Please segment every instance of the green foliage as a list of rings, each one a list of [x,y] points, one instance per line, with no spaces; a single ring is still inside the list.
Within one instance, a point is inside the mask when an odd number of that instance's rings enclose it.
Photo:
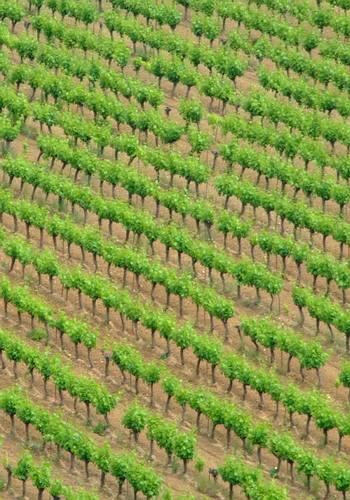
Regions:
[[[45,437],[48,442],[52,442],[86,462],[92,462],[104,472],[109,472],[122,482],[127,479],[136,491],[140,491],[147,497],[158,496],[161,486],[161,481],[152,469],[137,460],[133,454],[122,455],[112,453],[108,445],[98,445],[83,432],[61,419],[60,415],[47,411],[29,401],[25,396],[22,391],[16,388],[11,388],[0,393],[0,408],[10,414],[16,415],[19,419],[23,421],[23,410],[28,407],[32,414],[31,423],[37,431]],[[13,472],[16,477],[28,479],[33,469],[33,460],[30,454],[25,454]],[[48,466],[44,464],[44,468],[35,469],[34,478],[38,485],[48,487],[50,483]]]
[[[194,99],[190,100],[182,99],[180,102],[179,111],[181,115],[187,124],[192,123],[200,124],[199,123],[203,117],[203,107],[200,101]]]
[[[122,420],[122,424],[131,431],[132,431],[136,440],[137,440],[138,434],[145,428],[147,420],[148,414],[147,410],[142,407],[136,403],[132,404],[124,414]]]
[[[204,151],[209,149],[213,141],[213,139],[211,135],[207,133],[199,131],[194,125],[188,127],[187,135],[189,143],[191,146],[191,153],[199,154]]]

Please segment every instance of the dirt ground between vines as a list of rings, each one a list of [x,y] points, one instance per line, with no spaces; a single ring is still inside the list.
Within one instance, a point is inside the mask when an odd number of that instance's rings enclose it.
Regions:
[[[204,367],[202,367],[200,379],[198,381],[195,375],[195,361],[193,356],[186,354],[186,363],[185,370],[180,364],[177,352],[169,361],[169,366],[180,376],[185,380],[191,381],[192,384],[203,384],[210,383],[208,370]],[[224,434],[220,428],[217,431],[215,444],[203,437],[204,442],[200,447],[200,456],[204,458],[209,467],[218,463],[225,451],[224,447],[220,446],[220,442],[225,442]],[[56,293],[53,301],[48,291],[47,286],[37,288],[45,300],[50,301],[57,307],[59,302],[59,308],[64,309],[71,313],[75,313],[79,310],[76,298],[73,293],[70,293],[68,304],[56,295],[60,295],[60,287],[56,287],[58,294]],[[334,387],[334,375],[336,372],[336,366],[334,367],[328,367],[327,371],[322,371],[322,387],[339,399],[340,394],[343,402],[346,404],[346,394],[339,389],[335,394]],[[98,327],[102,333],[101,338],[106,339],[108,335],[114,337],[114,328],[118,333],[118,339],[121,334],[118,330],[120,327],[118,317],[112,318],[112,332],[107,328],[103,326],[102,320]],[[143,354],[146,359],[154,359],[155,354],[149,348],[149,340],[147,332],[144,332],[142,336],[144,342],[136,344]],[[271,420],[274,410],[273,405],[267,400],[265,402],[263,411],[259,411],[259,418]],[[244,405],[254,415],[257,409],[257,399],[254,393],[249,392],[247,400]],[[121,429],[120,421],[122,410],[126,407],[122,404],[113,414],[111,421],[113,424],[113,428]],[[240,344],[234,329],[231,327],[230,345],[236,350],[240,349]],[[195,308],[186,302],[184,309],[184,318],[190,318],[195,316]],[[316,430],[312,428],[310,435],[310,444],[316,445],[321,439],[320,433]],[[223,378],[218,376],[216,392],[223,395],[227,383]],[[304,422],[302,418],[295,420],[297,425],[295,431],[297,436],[301,436],[303,432]],[[320,453],[326,453],[332,449],[336,450],[336,436],[331,436],[329,447],[325,450],[319,449]],[[292,379],[296,382],[300,382],[300,377],[297,370],[296,364],[294,364],[292,373],[287,379]],[[235,383],[233,390],[233,400],[240,401],[241,388]],[[156,390],[155,394],[156,408],[161,400],[160,409],[164,404],[164,397],[161,392]],[[165,301],[165,295],[161,290],[157,289],[156,296],[156,301],[163,305]],[[238,314],[248,314],[252,306],[242,304],[238,309]],[[75,265],[80,261],[80,252],[78,248],[74,248],[72,254]],[[317,379],[310,374],[307,378],[306,386],[312,387]],[[94,367],[100,365],[99,376],[103,373],[103,361],[94,358]],[[264,456],[264,463],[271,467],[275,464],[275,460],[271,457]],[[36,286],[36,280],[34,271],[30,269],[26,273],[27,276],[33,276],[32,288]],[[147,300],[147,286],[141,279],[141,290],[145,292],[141,295]],[[174,476],[170,474],[171,479],[168,484],[176,491],[181,491],[182,479],[179,484],[180,489],[174,488],[173,481]],[[121,273],[113,270],[113,277],[116,282],[120,281]],[[199,325],[199,329],[206,329],[209,325],[203,318]],[[128,288],[136,292],[133,280],[128,278]],[[250,342],[245,342],[246,349],[253,358],[254,355],[253,349],[248,347]],[[16,273],[16,282],[23,282],[19,268]],[[38,245],[38,234],[33,230],[30,234]],[[107,271],[100,261],[99,264],[99,271],[105,275]],[[176,315],[177,312],[177,304],[174,299],[171,309]],[[165,347],[160,345],[157,350],[158,358],[159,358]],[[98,314],[102,319],[104,315],[103,306],[98,309]],[[51,240],[44,240],[45,247],[52,247]],[[348,444],[344,439],[344,453],[348,453]],[[131,337],[129,324],[128,332],[125,338],[135,340]],[[70,345],[69,354],[70,359],[74,356],[72,347]],[[284,418],[282,411],[278,423],[283,424]],[[90,304],[85,300],[84,308],[90,309]],[[6,226],[11,227],[10,220],[5,220]],[[14,324],[16,323],[16,317],[14,314],[11,316]],[[87,267],[92,271],[93,267],[91,261]],[[194,414],[190,421],[193,425],[195,422]],[[176,405],[174,406],[175,414],[179,421],[179,416],[176,412]],[[40,388],[39,392],[41,397],[39,399],[42,404],[42,393]],[[218,453],[213,454],[213,448],[218,449]],[[267,360],[267,352],[263,359]],[[252,463],[256,462],[253,455]],[[124,236],[121,231],[119,236]],[[141,388],[141,394],[143,394],[143,388]],[[173,259],[173,263],[175,266],[175,259]],[[90,319],[92,323],[91,313],[90,313]],[[29,325],[29,320],[27,324],[27,330]],[[94,220],[89,220],[90,224]],[[118,233],[113,233],[118,237]],[[221,328],[216,328],[219,332]],[[77,369],[77,364],[73,366]],[[113,422],[117,422],[116,426]]]
[[[202,365],[199,378],[195,374],[195,357],[190,353],[186,353],[186,366],[181,366],[178,351],[173,347],[172,354],[166,363],[178,376],[196,386],[207,386],[221,397],[228,397],[244,407],[257,420],[273,421],[274,405],[266,397],[262,411],[258,409],[258,398],[249,388],[246,402],[241,401],[241,387],[235,383],[231,394],[226,396],[227,381],[217,372],[217,384],[212,387],[208,367]],[[153,464],[165,479],[165,483],[178,495],[186,492],[198,498],[224,498],[227,494],[227,488],[222,484],[215,485],[207,479],[206,470],[198,474],[191,463],[187,477],[182,476],[180,462],[176,473],[165,466],[166,458],[161,450],[156,449]],[[104,308],[98,303],[96,319],[92,317],[90,303],[84,299],[83,317],[101,331],[99,342],[100,349],[105,340],[124,338],[131,342],[139,349],[146,360],[160,359],[165,347],[158,337],[155,350],[151,351],[148,332],[140,331],[141,339],[137,342],[131,331],[131,325],[127,324],[126,332],[122,332],[119,317],[111,315],[111,322],[107,327],[104,323]],[[226,349],[243,350],[256,363],[261,362],[267,366],[269,353],[262,351],[258,357],[248,339],[241,346],[235,327],[239,316],[253,314],[269,314],[269,298],[262,295],[261,303],[257,304],[252,290],[242,290],[242,300],[237,300],[234,285],[228,282],[227,293],[236,303],[237,315],[230,323],[230,338]],[[322,334],[318,338],[331,354],[326,367],[321,370],[322,389],[340,403],[343,408],[347,408],[347,392],[341,388],[336,388],[335,383],[345,351],[343,334],[338,333],[334,344],[329,344],[327,331],[321,327]],[[113,367],[106,383],[111,390],[124,390],[122,401],[111,415],[111,428],[106,437],[117,451],[133,446],[121,424],[122,414],[134,396],[134,386],[122,385],[120,375]],[[203,458],[207,467],[214,467],[221,463],[226,453],[224,431],[219,425],[213,441],[208,437],[209,429],[206,420],[202,417],[199,439],[199,456]],[[56,282],[53,296],[49,293],[46,281],[39,287],[33,268],[28,267],[25,280],[40,296],[55,307],[66,311],[77,316],[81,316],[76,295],[70,292],[68,301],[63,300]],[[98,473],[92,466],[89,481],[84,476],[83,467],[77,461],[75,474],[69,471],[69,457],[63,453],[59,463],[54,465],[54,473],[68,483],[93,490],[98,488]],[[276,303],[274,317],[284,324],[298,329],[298,314],[291,299],[291,288],[296,276],[295,266],[288,261],[287,273],[281,298],[281,314],[277,314]],[[306,418],[296,417],[292,434],[304,444],[313,446],[319,456],[337,455],[337,434],[331,431],[328,447],[321,446],[322,435],[312,424],[309,440],[302,440]],[[67,362],[71,362],[77,373],[92,373],[98,380],[103,381],[104,363],[99,350],[93,353],[93,371],[87,367],[85,352],[81,352],[82,359],[75,361],[73,346],[66,340],[65,353],[60,353]],[[8,435],[9,421],[0,414],[0,434],[6,436],[3,449],[14,462],[20,455],[25,437],[22,425],[17,423],[15,439]],[[33,400],[53,411],[61,411],[55,399],[53,386],[49,384],[49,397],[47,401],[43,400],[42,382],[37,375],[34,386],[30,388],[24,369],[20,366],[20,383],[27,387]],[[3,317],[2,304],[0,326],[15,330],[23,339],[30,328],[29,318],[25,317],[20,327],[15,312],[10,306],[8,320]],[[302,487],[304,480],[299,476],[293,486],[283,465],[281,472],[281,482],[287,485],[291,498],[307,499],[307,491]],[[301,383],[297,362],[293,362],[290,375],[285,375],[286,359],[278,356],[275,367],[283,380]],[[171,85],[164,81],[161,86],[166,92],[166,104],[172,108],[171,119],[180,120],[176,109],[183,90],[178,86],[176,99],[171,97]],[[79,406],[78,415],[74,415],[72,400],[66,395],[64,411],[72,421],[84,429],[85,410]],[[141,300],[149,300],[150,287],[141,278],[141,291],[136,291],[134,281],[129,273],[126,287]],[[252,69],[239,79],[237,86],[242,91],[250,89],[257,81],[256,72]],[[27,137],[23,137],[14,144],[14,152],[21,153],[24,139],[29,145],[29,154],[35,158],[38,152],[34,141]],[[8,362],[8,367],[0,376],[0,389],[16,382]],[[213,185],[201,186],[201,194],[206,196],[220,206],[222,202],[217,196]],[[161,389],[155,387],[155,410],[163,412],[165,399]],[[102,499],[115,497],[115,483],[109,478],[104,492],[100,495]],[[67,260],[66,252],[58,252],[63,262],[78,264],[81,258],[80,250],[74,247],[72,261]],[[263,452],[263,470],[265,474],[276,464],[275,458]],[[185,301],[183,320],[195,318],[195,308],[190,301]],[[307,337],[314,337],[314,321],[307,317],[302,332]],[[181,412],[176,403],[172,403],[169,416],[180,424]],[[314,483],[310,498],[323,498],[324,486]],[[149,453],[145,436],[141,435],[137,449],[146,457]],[[316,385],[316,375],[309,373],[302,387],[308,390]],[[195,413],[188,411],[183,427],[189,429],[195,425]],[[0,492],[0,498],[20,497],[20,485],[14,481],[14,492],[10,494]],[[166,298],[164,291],[158,286],[155,293],[157,305],[164,305]],[[12,283],[24,283],[18,265],[10,276]],[[208,330],[210,320],[201,312],[198,326],[199,330]],[[32,429],[30,450],[38,451],[40,440]],[[140,401],[148,404],[149,389],[140,384]],[[342,457],[347,460],[350,450],[350,438],[344,438]],[[113,237],[122,242],[126,233],[114,224]],[[277,428],[283,428],[287,418],[281,408],[279,417],[275,423]],[[256,227],[262,227],[266,222],[266,216],[257,210]],[[52,331],[49,344],[53,352],[61,352]],[[339,246],[334,242],[328,241],[326,249],[337,256]],[[175,147],[185,154],[189,150],[187,142],[181,140]],[[177,301],[172,297],[169,311],[179,316]],[[199,280],[207,282],[206,272],[201,266],[197,266]],[[117,270],[112,270],[113,281],[120,284],[122,273]],[[0,263],[5,272],[9,261],[0,252]],[[177,268],[176,253],[171,252],[169,264]],[[140,71],[140,77],[146,82],[155,81],[148,74]],[[37,245],[39,240],[37,232],[31,229],[31,241]],[[215,244],[220,248],[223,244],[222,237],[214,233]],[[89,430],[89,434],[98,442],[103,442],[104,438]],[[144,207],[154,213],[154,204],[147,199]],[[156,245],[156,253],[164,260],[164,248]],[[214,329],[223,339],[223,330],[217,321]],[[106,276],[106,266],[99,260],[99,272]],[[303,283],[312,284],[312,279],[303,271]],[[4,216],[4,225],[12,231],[12,221]],[[249,463],[256,465],[255,453],[247,455]],[[28,498],[35,498],[35,490],[28,485]],[[243,254],[251,255],[249,245],[243,243]],[[44,246],[53,249],[51,239],[45,237]],[[230,252],[236,256],[236,243],[230,242]],[[86,266],[89,271],[94,271],[91,260],[88,256]],[[240,443],[233,438],[233,448],[240,452]],[[177,32],[188,35],[188,26],[181,27]],[[330,294],[339,301],[340,295],[335,288]],[[53,459],[56,450],[48,448],[48,457]],[[96,219],[89,214],[88,223],[97,225]],[[229,207],[240,210],[240,204],[232,202]],[[324,290],[324,284],[320,278],[318,286],[319,292]],[[224,170],[223,163],[218,162],[217,173]],[[220,289],[219,277],[214,274],[215,285]],[[273,268],[281,272],[281,263],[273,264]],[[190,262],[184,257],[184,268],[188,270]],[[144,171],[154,176],[152,169],[140,167]],[[256,251],[256,260],[263,260],[263,255]],[[321,249],[321,239],[315,238],[316,246]],[[183,187],[181,180],[175,178],[175,185]],[[162,218],[168,218],[167,210],[160,213]],[[253,213],[248,208],[245,217],[252,217]],[[327,207],[332,213],[336,209],[330,203]],[[112,157],[111,151],[107,149],[104,156]],[[247,178],[255,179],[254,174],[247,172]],[[195,232],[195,225],[189,222],[188,226]],[[30,190],[25,188],[24,193],[26,197],[30,194]],[[165,173],[161,178],[165,185],[167,181]],[[20,225],[20,233],[25,234],[24,227]],[[19,184],[15,181],[12,188],[17,189]],[[236,489],[237,498],[244,498]],[[129,67],[125,73],[134,75]],[[56,200],[49,198],[49,203],[54,204]],[[301,238],[307,240],[307,235],[302,233]],[[132,495],[132,491],[124,493],[128,497]],[[198,97],[193,89],[190,95]],[[36,200],[43,198],[38,192]],[[208,100],[201,98],[203,103],[208,104]],[[102,231],[107,235],[106,224]],[[332,491],[334,498],[341,498]],[[97,188],[98,183],[94,182],[92,187]],[[34,344],[30,339],[26,338],[27,342]],[[287,232],[291,232],[291,228],[287,226]],[[92,116],[84,111],[85,116]],[[5,476],[1,470],[0,477]]]

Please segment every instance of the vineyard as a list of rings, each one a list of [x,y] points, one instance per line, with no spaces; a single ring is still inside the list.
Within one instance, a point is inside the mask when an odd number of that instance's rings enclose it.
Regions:
[[[0,0],[0,499],[74,500],[143,499],[175,500],[234,499],[269,500],[350,499],[350,0]]]

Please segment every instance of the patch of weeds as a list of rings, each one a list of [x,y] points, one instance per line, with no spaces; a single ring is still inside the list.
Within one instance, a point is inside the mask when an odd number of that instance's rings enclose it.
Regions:
[[[250,354],[250,358],[251,358],[253,362],[255,360],[256,362],[259,358],[261,365],[263,361],[263,360],[260,359],[260,355],[259,350],[258,352],[255,348]]]
[[[7,273],[9,271],[9,267],[10,267],[9,263],[5,262],[1,262],[0,264],[0,268],[5,272]]]
[[[4,491],[5,489],[5,480],[4,480],[0,478],[0,492]]]
[[[218,493],[218,487],[217,483],[213,480],[209,479],[207,476],[201,475],[197,482],[197,488],[199,492],[206,495],[210,497],[216,497]]]
[[[24,126],[23,124],[22,132],[27,138],[35,140],[36,139],[38,134],[36,130],[33,126],[30,126],[26,124]]]
[[[26,444],[25,448],[30,452],[34,454],[35,453],[40,453],[42,449],[42,444],[33,442],[29,442],[31,443],[26,443]]]
[[[170,490],[168,489],[166,489],[163,494],[162,496],[162,500],[173,500],[174,497],[173,496]]]
[[[254,451],[254,447],[250,441],[248,439],[245,444],[245,448],[246,452],[248,455],[252,455]]]
[[[248,61],[248,66],[252,71],[256,71],[258,69],[259,65],[258,61],[252,58]]]
[[[122,432],[116,432],[115,437],[116,442],[120,444],[125,444],[129,442],[129,441]]]
[[[64,212],[66,211],[68,207],[68,203],[62,198],[59,198],[58,203],[58,211],[60,212]]]
[[[89,184],[89,178],[87,174],[83,176],[82,180],[82,184],[85,186],[90,187],[91,185],[91,180]]]
[[[243,301],[242,302],[243,306],[247,307],[251,307],[257,304],[256,303],[254,300],[255,299],[244,298],[239,300]]]
[[[106,433],[107,428],[108,430],[108,426],[106,423],[102,422],[101,422],[97,424],[92,428],[93,432],[101,436],[104,436]]]
[[[28,153],[29,149],[29,143],[26,141],[24,141],[22,145],[22,151],[25,156]]]
[[[26,333],[27,338],[31,339],[31,340],[39,342],[44,340],[47,344],[48,338],[48,334],[46,330],[44,329],[39,328],[35,328]]]
[[[32,277],[27,274],[26,274],[24,278],[24,283],[29,286],[34,285],[35,281],[33,277]]]
[[[234,454],[240,453],[241,452],[241,448],[235,440],[233,440],[231,445],[231,449]]]
[[[196,471],[200,473],[204,470],[205,462],[202,458],[198,457],[195,463],[195,467]]]
[[[286,304],[285,303],[283,307],[284,315],[289,316],[289,306]]]
[[[179,464],[178,460],[174,457],[173,461],[172,459],[171,467],[172,471],[174,474],[178,472],[179,468]]]
[[[310,498],[317,498],[319,497],[320,487],[321,487],[319,481],[315,480],[316,481],[311,480],[310,493]],[[306,479],[305,481],[305,487],[306,485]]]
[[[76,222],[78,224],[84,224],[84,216],[78,212],[76,212],[73,217],[75,223]],[[68,211],[68,202],[67,204],[66,211]]]

